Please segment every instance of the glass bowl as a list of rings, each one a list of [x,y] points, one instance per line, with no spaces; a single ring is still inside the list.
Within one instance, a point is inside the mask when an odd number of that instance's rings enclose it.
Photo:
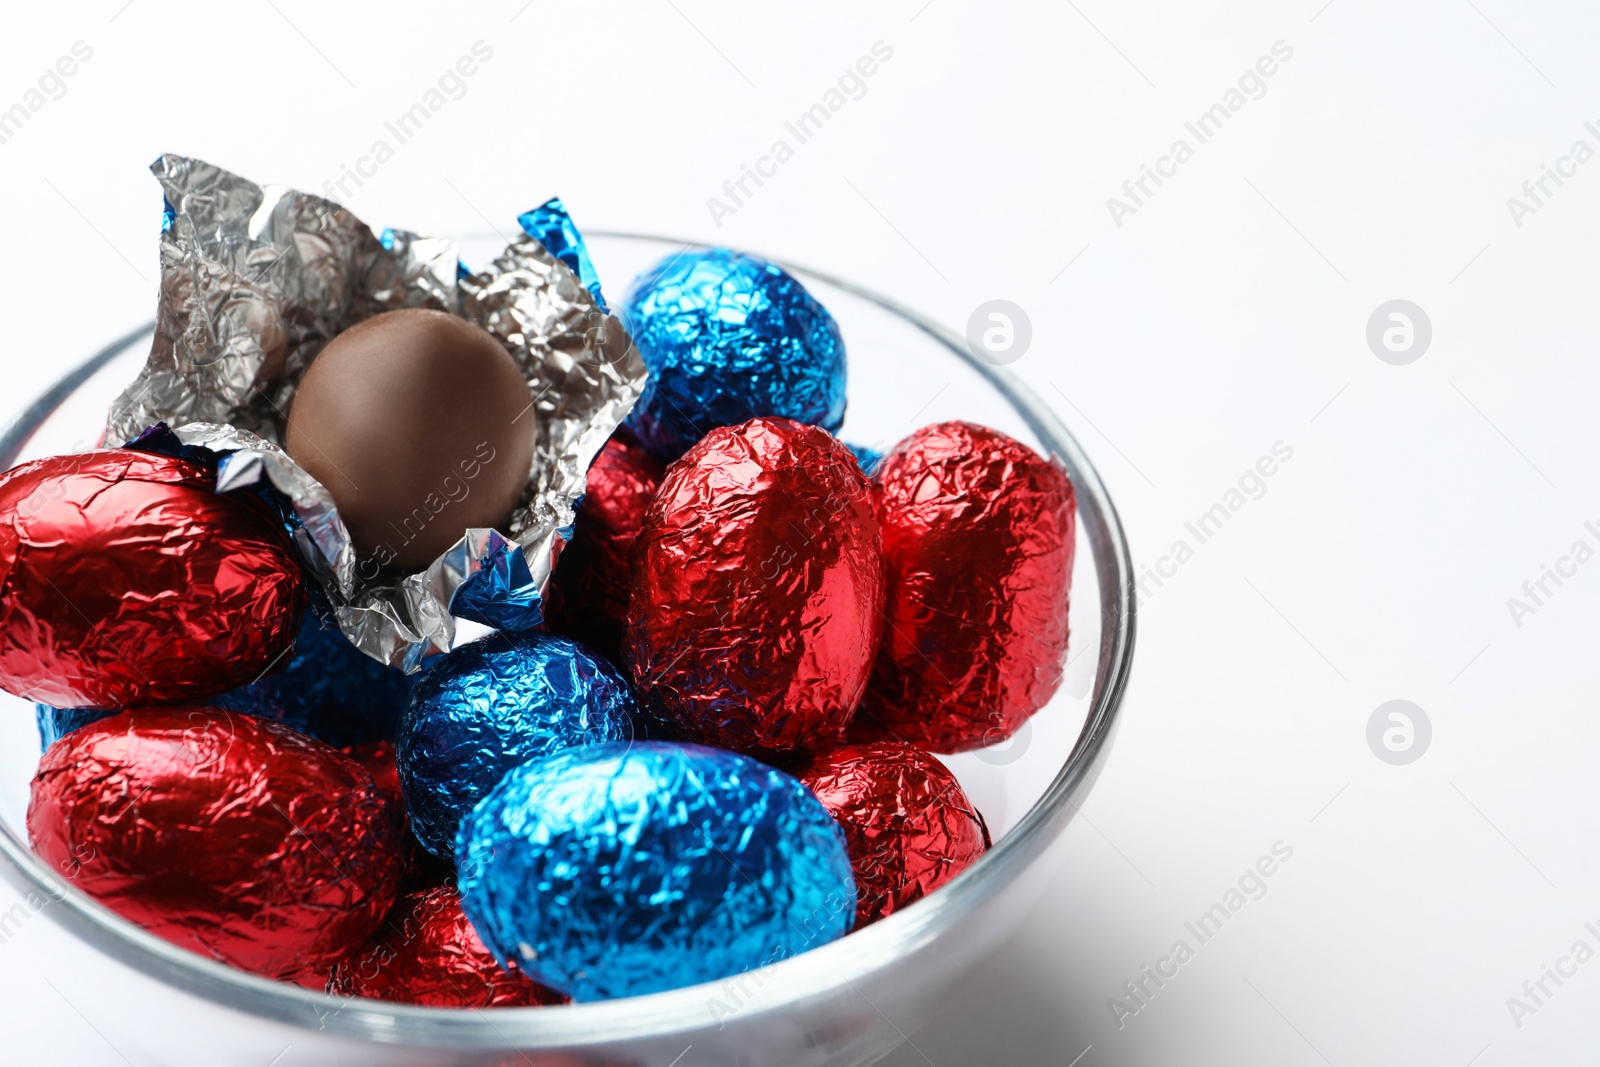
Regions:
[[[1133,572],[1118,516],[1093,466],[1059,418],[1013,374],[975,359],[958,335],[927,317],[839,278],[789,265],[838,320],[850,353],[849,412],[841,438],[883,450],[922,424],[958,417],[1004,430],[1063,462],[1077,487],[1079,541],[1071,604],[1072,650],[1063,689],[1017,736],[993,748],[947,759],[995,833],[995,848],[937,893],[839,941],[741,977],[642,997],[554,1008],[445,1010],[341,999],[253,976],[174,947],[102,907],[32,855],[24,826],[29,782],[40,754],[32,705],[0,693],[0,872],[40,911],[71,932],[51,959],[50,980],[128,1062],[207,1067],[220,1062],[280,1067],[311,1064],[595,1065],[852,1065],[872,1063],[903,1042],[931,1017],[964,974],[1015,929],[1047,880],[1034,862],[1081,805],[1108,753],[1131,663],[1134,634]],[[24,459],[94,447],[108,403],[144,362],[148,325],[87,360],[25,411],[0,439],[0,470]],[[636,272],[687,243],[634,235],[591,233],[591,253],[614,298]],[[471,265],[496,254],[510,234],[484,234],[461,239],[463,259]]]

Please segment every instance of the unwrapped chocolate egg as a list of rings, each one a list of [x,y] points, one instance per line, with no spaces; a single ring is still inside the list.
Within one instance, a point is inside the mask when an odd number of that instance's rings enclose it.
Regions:
[[[0,689],[56,707],[110,708],[205,699],[257,679],[286,656],[299,623],[303,597],[301,572],[292,546],[277,516],[249,493],[217,494],[210,470],[182,459],[121,448],[26,462],[0,477]]]
[[[797,774],[841,825],[845,835],[858,888],[857,928],[867,925],[931,893],[954,877],[988,849],[991,838],[982,816],[969,800],[955,776],[936,758],[910,744],[892,741],[842,747],[813,758]]]
[[[329,491],[359,553],[380,567],[419,568],[432,563],[470,528],[494,528],[506,522],[524,490],[531,470],[536,417],[527,385],[512,355],[490,333],[463,318],[436,310],[409,308],[381,313],[337,334],[319,354],[299,385],[289,412],[284,444],[291,457]]]
[[[48,748],[32,783],[27,825],[33,850],[74,885],[129,920],[192,951],[268,977],[289,978],[320,973],[366,941],[394,901],[401,872],[400,839],[390,808],[367,772],[342,753],[287,728],[212,707],[163,707],[124,712],[83,727]]]
[[[823,430],[786,419],[759,419],[713,431],[671,468],[649,511],[635,549],[628,638],[630,671],[649,709],[685,739],[744,752],[787,752],[825,748],[838,743],[863,692],[881,632],[884,578],[880,533],[869,484],[849,449]]]
[[[495,634],[451,651],[433,661],[416,684],[411,703],[401,721],[396,747],[400,779],[410,812],[413,834],[437,856],[452,856],[461,818],[515,766],[570,746],[632,739],[635,704],[626,682],[614,668],[571,639],[538,633],[517,637]]]
[[[463,826],[457,857],[463,908],[492,954],[581,1002],[637,995],[723,978],[782,960],[840,937],[849,930],[856,908],[856,892],[843,834],[821,803],[794,778],[742,755],[691,745],[640,741],[569,749],[515,769],[475,808]]]
[[[357,997],[443,1008],[527,1007],[565,1003],[567,998],[516,971],[504,969],[485,948],[461,908],[459,895],[453,888],[443,887],[412,894],[399,901],[371,942],[334,967],[326,992],[336,996]]]
[[[1004,433],[965,422],[947,422],[918,430],[895,447],[875,469],[888,582],[884,639],[852,736],[904,740],[938,752],[960,752],[1004,741],[1053,696],[1061,681],[1068,644],[1068,603],[1075,548],[1075,496],[1065,470]]]
[[[676,252],[636,279],[626,299],[623,317],[650,373],[646,388],[625,423],[651,452],[667,462],[676,459],[710,430],[772,415],[837,430],[845,413],[846,360],[844,343],[834,319],[794,277],[780,267],[754,256],[719,247]]]
[[[584,495],[576,511],[573,536],[560,555],[551,578],[544,607],[545,622],[551,630],[586,643],[604,655],[620,659],[630,593],[632,552],[646,513],[664,477],[664,466],[624,431],[613,434],[589,468]]]

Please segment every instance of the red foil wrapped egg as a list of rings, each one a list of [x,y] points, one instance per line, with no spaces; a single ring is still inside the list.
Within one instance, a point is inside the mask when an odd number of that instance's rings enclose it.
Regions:
[[[292,979],[323,971],[366,941],[395,900],[401,869],[401,840],[388,805],[366,770],[339,751],[285,727],[215,708],[165,707],[124,712],[83,727],[49,747],[33,780],[27,823],[33,850],[82,890],[128,919],[185,948],[267,977]]]
[[[980,812],[971,804],[954,775],[934,757],[912,745],[893,741],[841,747],[814,758],[796,774],[842,826],[857,884],[857,930],[927,895],[954,877],[990,847],[990,835]]]
[[[850,450],[825,431],[782,418],[759,418],[713,430],[670,467],[644,522],[635,550],[628,634],[629,666],[648,707],[688,740],[748,753],[814,750],[837,744],[860,699],[881,633],[884,583],[880,533],[870,487]]]
[[[854,736],[901,739],[938,752],[953,753],[995,744],[1009,737],[1054,695],[1061,681],[1068,644],[1068,603],[1075,548],[1075,494],[1064,470],[1001,432],[964,422],[949,422],[922,428],[896,446],[875,469],[888,580],[884,637]]]
[[[400,836],[403,871],[398,891],[401,896],[417,891],[454,883],[455,872],[453,863],[435,856],[422,846],[411,833],[409,815],[401,788],[393,741],[377,740],[344,746],[340,751],[362,766],[371,775],[379,793],[388,805],[392,819]]]
[[[472,1008],[540,1006],[566,1003],[568,998],[518,972],[506,971],[485,948],[461,908],[459,895],[454,888],[437,888],[407,896],[398,903],[381,929],[366,946],[334,968],[327,990],[330,994],[445,1008]]]
[[[392,818],[401,830],[406,827],[406,809],[400,784],[394,742],[385,740],[376,740],[347,745],[338,750],[363,768],[371,776],[379,794],[389,806]]]
[[[577,510],[572,541],[563,549],[551,578],[544,614],[550,630],[586,643],[609,658],[619,659],[624,637],[630,593],[632,553],[647,512],[665,474],[663,465],[622,430],[609,439],[589,468],[584,496]]]
[[[290,540],[262,502],[246,494],[215,494],[213,476],[205,467],[180,459],[128,450],[110,450],[36,460],[0,476],[0,689],[56,707],[118,708],[142,704],[202,700],[255,680],[289,650],[296,633],[302,601],[301,575]]]

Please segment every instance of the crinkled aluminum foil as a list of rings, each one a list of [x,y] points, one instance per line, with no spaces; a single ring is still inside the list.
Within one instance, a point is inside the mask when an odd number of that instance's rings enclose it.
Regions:
[[[724,248],[703,248],[675,252],[638,276],[630,286],[621,312],[651,372],[649,383],[626,424],[644,447],[666,463],[677,459],[715,427],[739,425],[753,417],[776,416],[838,432],[846,412],[847,350],[835,319],[792,274],[762,258]]]
[[[571,746],[633,739],[637,709],[629,685],[615,668],[570,639],[547,634],[531,634],[512,639],[497,634],[465,645],[438,660],[420,675],[397,730],[395,756],[414,837],[440,858],[452,858],[461,820],[512,768]]]
[[[28,838],[40,860],[70,875],[74,888],[166,941],[257,975],[305,983],[360,948],[380,926],[396,898],[404,870],[403,839],[389,804],[365,768],[330,747],[289,728],[240,714],[197,715],[193,704],[124,711],[71,733],[46,750],[31,784],[27,818]]]
[[[107,441],[129,441],[156,423],[166,423],[183,442],[229,453],[218,475],[219,492],[266,478],[290,499],[302,523],[296,542],[350,640],[373,658],[414,669],[429,648],[448,649],[455,634],[452,614],[504,628],[525,628],[539,620],[539,603],[593,456],[632,407],[645,383],[646,368],[621,323],[605,311],[580,238],[552,252],[533,236],[518,237],[487,269],[472,275],[459,267],[454,243],[393,231],[378,236],[345,208],[318,197],[282,187],[262,187],[202,161],[166,154],[152,166],[168,201],[161,240],[162,279],[154,342],[145,369],[111,407]],[[426,570],[397,579],[368,580],[329,493],[279,447],[297,384],[322,347],[337,333],[377,313],[403,307],[429,307],[457,313],[499,337],[522,368],[538,418],[533,467],[508,531],[470,530]],[[557,200],[522,217],[528,233],[577,234]]]
[[[857,892],[844,832],[820,801],[789,774],[736,753],[689,744],[645,741],[579,745],[511,769],[464,819],[456,844],[456,865],[463,908],[485,945],[499,960],[580,1002],[639,995],[717,980],[761,968],[848,934],[857,910]]]
[[[834,816],[844,833],[857,885],[856,928],[864,927],[934,892],[986,852],[992,843],[985,819],[965,794],[958,779],[934,756],[906,742],[887,741],[862,745],[847,745],[815,757],[794,773]]]

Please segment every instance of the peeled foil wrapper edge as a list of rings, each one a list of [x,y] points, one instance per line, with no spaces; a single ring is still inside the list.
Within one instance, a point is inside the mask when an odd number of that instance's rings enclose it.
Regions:
[[[219,493],[266,480],[290,500],[300,523],[294,538],[310,573],[328,595],[343,633],[368,656],[413,670],[429,649],[446,650],[454,640],[454,615],[503,629],[526,629],[540,621],[540,600],[584,485],[588,464],[633,406],[645,383],[646,367],[621,322],[606,311],[580,238],[553,251],[527,232],[477,274],[459,267],[455,243],[391,230],[378,237],[347,208],[285,187],[259,186],[208,163],[168,154],[151,166],[167,198],[160,245],[162,271],[155,336],[146,366],[110,408],[106,440],[115,445],[164,422],[185,443],[225,454],[217,475]],[[331,337],[374,314],[412,306],[460,314],[500,339],[522,370],[537,419],[533,466],[507,532],[473,528],[425,570],[398,578],[368,578],[329,492],[281,449],[287,412],[304,372]],[[577,235],[559,199],[521,217],[525,231]]]

